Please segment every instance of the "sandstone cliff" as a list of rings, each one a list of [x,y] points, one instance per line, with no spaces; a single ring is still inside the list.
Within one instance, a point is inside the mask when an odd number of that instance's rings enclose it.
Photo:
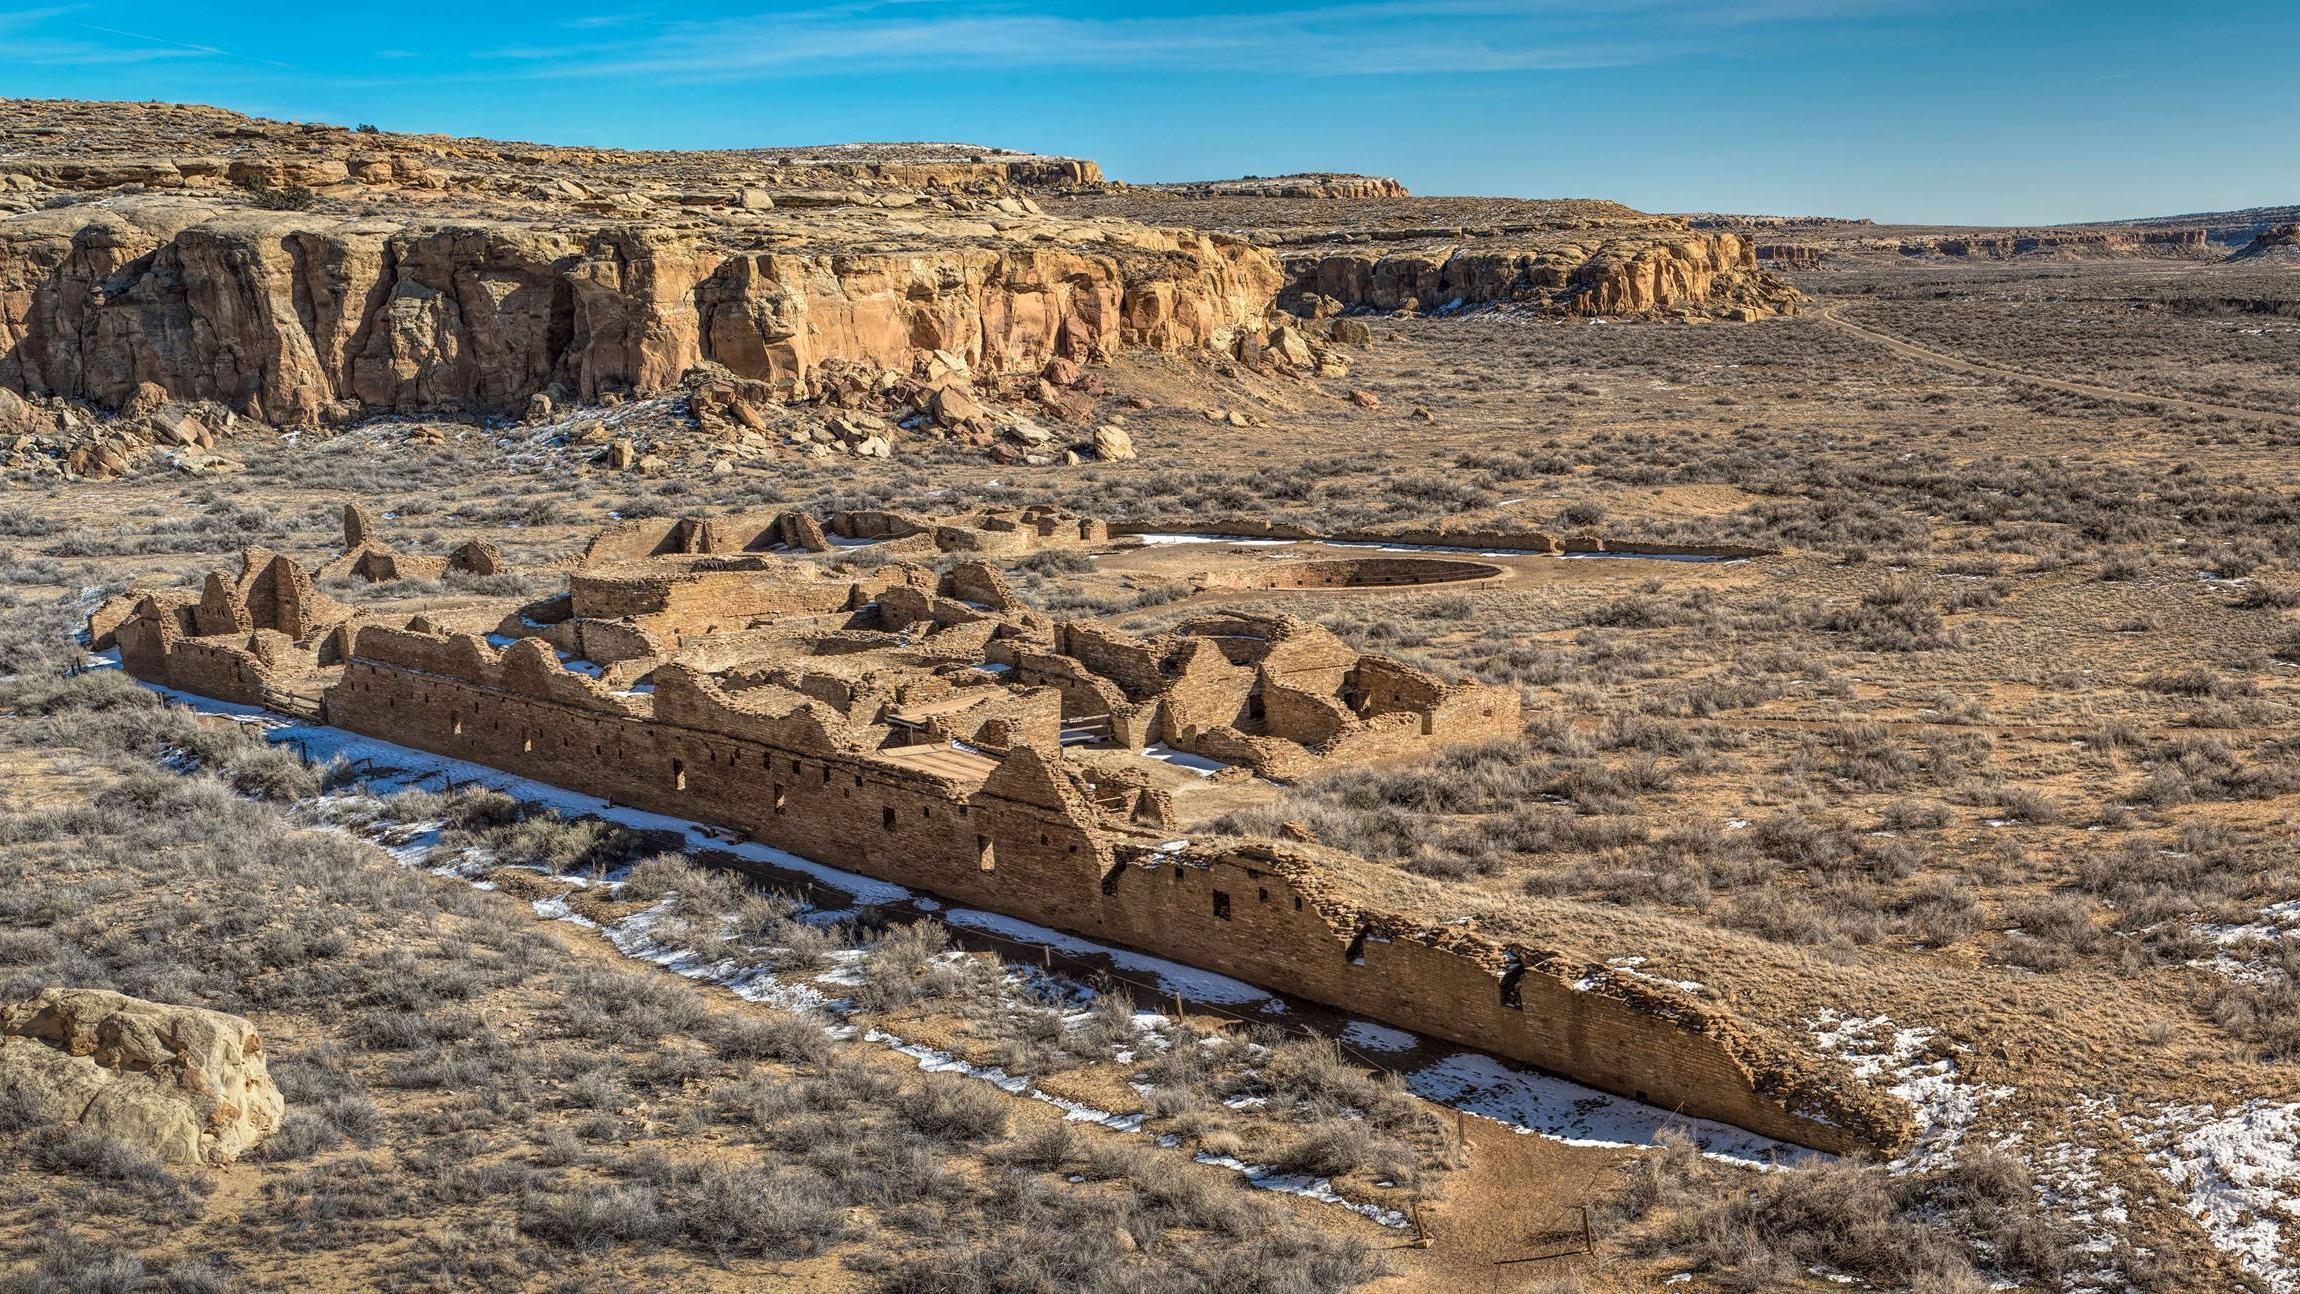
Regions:
[[[1440,248],[1327,250],[1287,258],[1287,286],[1280,304],[1300,310],[1324,297],[1345,307],[1421,311],[1505,303],[1570,317],[1681,314],[1751,320],[1794,311],[1800,298],[1792,289],[1757,268],[1753,245],[1739,235],[1685,231],[1673,234],[1641,233],[1588,242],[1522,243],[1507,239]]]
[[[1057,209],[1184,224],[1236,234],[1281,254],[1287,270],[1280,306],[1310,316],[1345,309],[1430,312],[1459,307],[1503,305],[1563,316],[1621,315],[1750,320],[1795,311],[1802,297],[1755,261],[1752,239],[1739,233],[1697,229],[1681,217],[1655,215],[1607,201],[1496,198],[1352,197],[1275,197],[1221,186],[1065,195]]]
[[[2262,232],[2244,247],[2228,257],[2228,261],[2262,261],[2290,263],[2300,259],[2300,224],[2288,224]]]
[[[2210,252],[2207,237],[2203,229],[2130,231],[2054,230],[2014,230],[1947,236],[1903,238],[1897,247],[1900,255],[1995,260],[2045,256],[2201,256]]]
[[[1754,318],[1795,308],[1795,293],[1755,268],[1746,240],[1604,202],[1413,198],[1385,177],[1315,174],[1140,191],[1105,184],[1091,163],[947,143],[673,153],[567,148],[267,121],[190,105],[0,101],[0,391],[33,398],[0,408],[0,462],[40,460],[83,475],[128,470],[148,445],[207,452],[234,417],[295,426],[388,414],[531,415],[622,395],[668,393],[692,373],[761,384],[768,398],[807,400],[862,370],[881,386],[916,379],[931,394],[982,380],[1069,413],[1079,367],[1129,348],[1277,352],[1282,372],[1342,377],[1347,363],[1269,325],[1274,304],[1308,315],[1505,303],[1558,314]],[[75,432],[71,402],[144,416],[172,409],[170,425],[102,445]],[[213,460],[184,454],[177,465],[207,471]]]
[[[1783,269],[1817,269],[1838,264],[1891,263],[1912,260],[1977,260],[2135,258],[2208,259],[2218,253],[2210,231],[2202,227],[2174,228],[2053,227],[2025,229],[1881,227],[1869,221],[1735,217],[1699,217],[1695,226],[1764,238],[1754,247],[1758,264]]]
[[[1821,246],[1781,243],[1757,243],[1753,249],[1757,261],[1774,268],[1801,270],[1819,269],[1828,258],[1828,253]]]
[[[1224,180],[1165,183],[1139,186],[1148,190],[1198,197],[1220,196],[1341,199],[1385,199],[1411,196],[1405,186],[1394,178],[1350,173],[1318,172],[1267,177],[1253,176]]]
[[[1222,342],[1263,315],[1279,281],[1275,258],[1237,239],[1105,222],[1080,226],[1026,217],[1008,222],[782,221],[744,225],[464,221],[267,211],[175,197],[147,196],[26,213],[0,222],[0,387],[120,406],[144,383],[177,400],[213,399],[258,420],[294,424],[387,411],[513,412],[544,391],[586,401],[611,392],[663,390],[704,360],[803,395],[816,369],[835,358],[906,371],[920,355],[945,350],[987,374],[1036,371],[1054,357],[1101,360],[1123,345],[1175,350]]]
[[[573,199],[628,195],[677,203],[728,198],[744,186],[998,193],[1102,186],[1101,170],[1091,161],[956,143],[861,144],[672,152],[581,147],[398,133],[261,119],[202,105],[0,99],[0,193],[26,184],[82,192],[136,185],[151,189],[280,188],[410,189],[461,194]]]

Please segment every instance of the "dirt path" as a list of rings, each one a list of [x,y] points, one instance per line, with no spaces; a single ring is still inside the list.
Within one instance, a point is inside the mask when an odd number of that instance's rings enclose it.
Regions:
[[[1816,312],[1818,317],[1834,326],[1904,356],[1972,374],[2016,380],[2090,398],[2151,406],[2187,413],[2252,418],[2266,417],[2300,422],[2300,415],[2070,381],[1976,360],[1930,348],[1862,324],[1854,323],[1840,316],[1841,303],[1825,306]]]
[[[1468,1121],[1471,1146],[1464,1163],[1446,1181],[1446,1198],[1424,1208],[1423,1220],[1431,1236],[1429,1248],[1400,1254],[1401,1278],[1375,1286],[1376,1290],[1486,1290],[1498,1292],[1539,1288],[1570,1274],[1588,1270],[1596,1260],[1585,1244],[1583,1206],[1595,1203],[1613,1183],[1626,1157],[1622,1151],[1566,1145],[1536,1136],[1519,1135],[1484,1120]],[[1605,1236],[1588,1233],[1602,1249]]]

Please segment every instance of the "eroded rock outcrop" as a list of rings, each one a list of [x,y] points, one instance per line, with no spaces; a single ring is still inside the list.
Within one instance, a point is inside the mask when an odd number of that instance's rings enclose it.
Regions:
[[[1229,232],[1274,250],[1286,263],[1280,306],[1310,317],[1346,309],[1429,312],[1452,308],[1503,305],[1560,316],[1614,315],[1754,319],[1795,311],[1802,299],[1783,279],[1757,266],[1752,239],[1736,231],[1698,229],[1682,217],[1646,213],[1609,201],[1413,196],[1386,191],[1318,197],[1283,197],[1227,182],[1217,185],[1157,187],[1064,197],[1056,209],[1102,213]]]
[[[1802,298],[1778,278],[1757,268],[1753,245],[1737,234],[1689,232],[1641,233],[1596,241],[1518,242],[1504,238],[1459,245],[1328,249],[1287,258],[1287,286],[1280,303],[1295,306],[1327,297],[1347,307],[1416,311],[1505,303],[1573,317],[1683,313],[1746,320],[1793,312]]]
[[[268,1075],[262,1039],[248,1020],[199,1008],[162,1005],[105,990],[57,988],[0,1008],[0,1099],[41,1125],[77,1128],[151,1151],[166,1163],[227,1164],[258,1146],[279,1126],[285,1103]]]
[[[2300,262],[2300,224],[2288,224],[2268,230],[2256,236],[2251,242],[2228,257],[2229,261],[2265,261],[2291,263]]]
[[[1221,342],[1263,314],[1279,283],[1274,257],[1235,238],[1106,222],[1083,225],[1024,220],[1019,228],[872,225],[849,236],[818,226],[805,237],[625,224],[445,223],[253,210],[150,195],[0,220],[0,387],[118,407],[147,385],[176,400],[212,399],[264,422],[307,423],[377,412],[453,411],[518,414],[543,391],[587,401],[612,392],[664,390],[703,361],[803,396],[817,367],[834,358],[902,370],[937,349],[961,355],[979,374],[1036,373],[1054,358],[1105,359],[1123,345],[1176,351]]]
[[[1223,180],[1167,183],[1141,186],[1147,189],[1198,197],[1227,196],[1335,199],[1371,199],[1410,197],[1407,187],[1394,178],[1353,173],[1313,172],[1276,176],[1251,176]]]
[[[1800,270],[1911,261],[1997,261],[2051,259],[2205,259],[2217,254],[2213,230],[2200,226],[2071,226],[2032,228],[1949,228],[1880,226],[1871,221],[1710,215],[1692,218],[1696,228],[1735,233],[1757,239],[1755,261],[1769,268]]]

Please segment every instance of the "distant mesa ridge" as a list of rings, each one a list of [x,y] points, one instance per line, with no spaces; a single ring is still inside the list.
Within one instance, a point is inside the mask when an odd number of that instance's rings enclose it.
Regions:
[[[2244,247],[2228,257],[2230,261],[2270,260],[2292,262],[2300,262],[2300,223],[2279,226],[2262,232]]]

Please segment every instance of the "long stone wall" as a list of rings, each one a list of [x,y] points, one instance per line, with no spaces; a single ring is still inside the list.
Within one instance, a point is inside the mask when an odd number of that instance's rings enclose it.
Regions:
[[[477,640],[373,628],[363,631],[325,710],[336,726],[667,814],[733,827],[764,843],[860,873],[1068,931],[1239,976],[1280,991],[1541,1066],[1606,1090],[1834,1152],[1893,1146],[1907,1136],[1906,1119],[1860,1085],[1821,1080],[1797,1059],[1768,1051],[1692,1000],[1645,989],[1601,968],[1363,909],[1334,895],[1305,853],[1274,846],[1160,847],[1160,836],[1100,810],[1047,752],[1019,743],[977,784],[903,765],[858,744],[871,738],[832,708],[809,703],[779,712],[679,666],[659,670],[651,714],[558,667],[540,644],[519,644],[494,660]]]
[[[1430,1035],[1533,1063],[1604,1090],[1799,1143],[1844,1152],[1861,1146],[1861,1135],[1793,1112],[1755,1090],[1754,1051],[1725,1020],[1594,980],[1618,973],[1525,958],[1489,948],[1438,946],[1417,932],[1382,930],[1379,920],[1317,899],[1314,884],[1297,885],[1298,866],[1274,851],[1219,846],[1173,854],[1133,851],[1111,886],[1102,936]]]

